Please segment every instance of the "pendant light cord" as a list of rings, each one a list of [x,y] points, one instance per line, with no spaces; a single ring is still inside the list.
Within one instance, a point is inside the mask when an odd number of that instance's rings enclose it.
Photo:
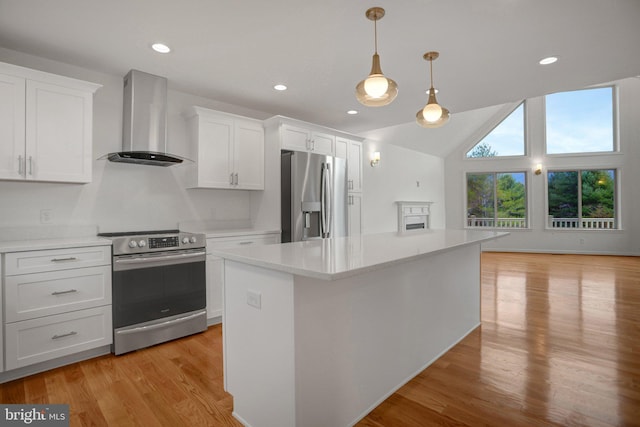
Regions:
[[[377,22],[378,18],[376,16],[376,19],[374,19],[374,45],[375,54],[377,54]]]
[[[430,66],[430,89],[433,88],[433,80],[432,63],[432,59],[429,60]]]

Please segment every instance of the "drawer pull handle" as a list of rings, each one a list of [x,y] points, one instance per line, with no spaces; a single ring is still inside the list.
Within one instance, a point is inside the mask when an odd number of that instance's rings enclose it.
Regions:
[[[70,332],[65,334],[57,335],[57,334],[50,338],[53,340],[55,340],[60,339],[65,337],[77,335],[77,332],[73,331]]]
[[[78,291],[74,289],[69,289],[71,290],[61,291],[56,291],[51,293],[51,295],[55,296],[60,295],[72,293],[78,292]]]
[[[51,262],[63,262],[76,261],[77,259],[77,257],[69,257],[65,258],[55,258],[51,259]]]
[[[244,242],[239,242],[239,245],[247,245],[255,243],[252,241],[242,241]]]

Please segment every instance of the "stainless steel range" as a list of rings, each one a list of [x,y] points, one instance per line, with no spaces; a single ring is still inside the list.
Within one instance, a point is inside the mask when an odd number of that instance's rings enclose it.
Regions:
[[[112,240],[112,290],[114,335],[112,351],[117,355],[206,330],[206,279],[205,274],[206,238],[204,234],[188,233],[177,230],[152,231],[98,234]]]

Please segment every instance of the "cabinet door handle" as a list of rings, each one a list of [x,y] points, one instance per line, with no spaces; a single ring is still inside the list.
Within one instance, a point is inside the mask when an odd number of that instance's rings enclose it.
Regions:
[[[230,182],[229,180],[230,185],[233,185],[234,183],[234,175],[232,172],[230,175]]]
[[[235,180],[234,184],[237,185],[238,185],[238,173],[235,173]]]
[[[21,177],[23,174],[23,162],[22,155],[20,155],[18,156],[19,164],[19,168],[18,172]]]
[[[52,296],[56,296],[61,295],[78,292],[78,291],[74,289],[69,289],[71,290],[61,291],[56,291],[51,293]]]
[[[315,140],[312,139],[311,142],[311,151],[315,151]]]
[[[255,243],[252,241],[242,241],[244,242],[239,242],[239,245],[249,245]]]
[[[60,339],[65,337],[77,335],[77,333],[76,331],[72,331],[70,332],[65,334],[57,335],[57,334],[51,337],[52,340],[55,340]]]
[[[29,156],[29,175],[33,175],[33,160],[32,156]]]
[[[65,258],[55,258],[51,259],[51,262],[64,262],[75,261],[78,259],[75,257],[69,257]]]

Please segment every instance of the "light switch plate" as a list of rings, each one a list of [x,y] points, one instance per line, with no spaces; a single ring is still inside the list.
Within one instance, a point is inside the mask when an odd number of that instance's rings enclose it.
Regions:
[[[258,309],[261,309],[261,293],[251,290],[247,290],[247,303],[248,305]]]

